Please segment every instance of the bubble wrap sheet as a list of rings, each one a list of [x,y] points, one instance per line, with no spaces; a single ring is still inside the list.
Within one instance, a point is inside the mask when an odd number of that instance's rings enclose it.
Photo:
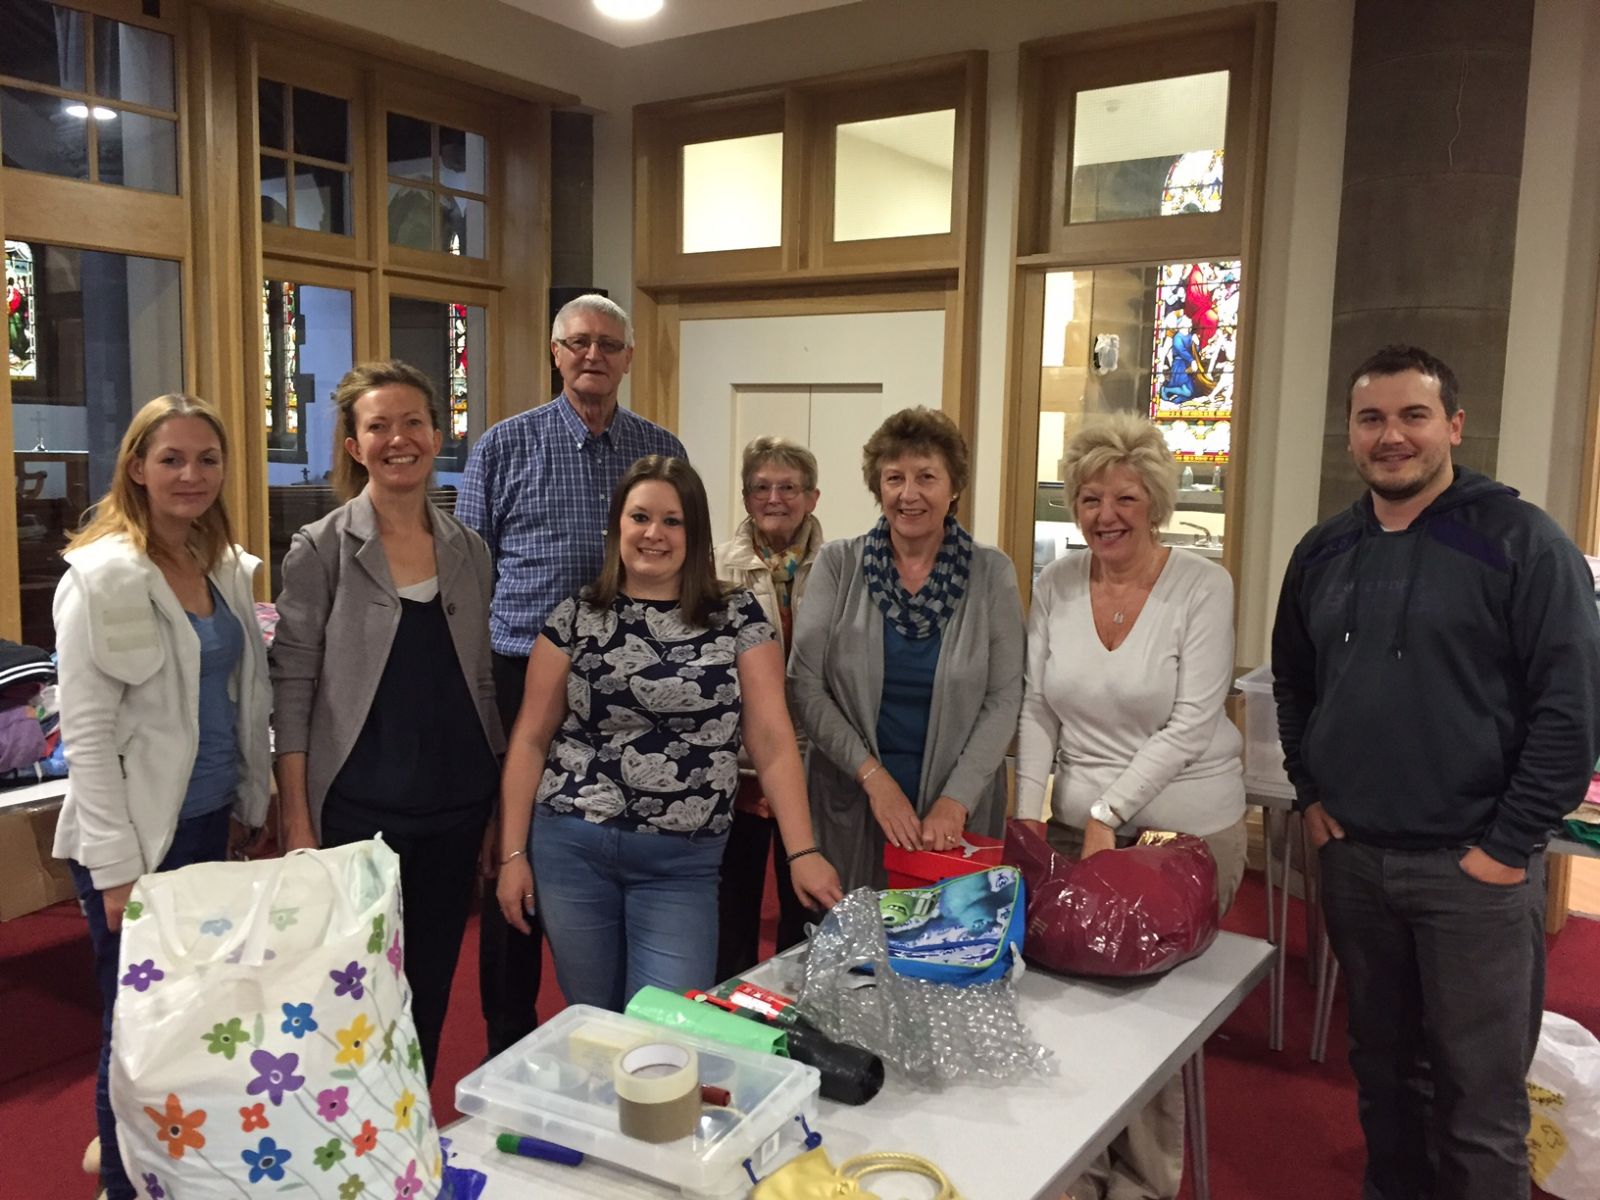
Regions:
[[[942,1082],[973,1078],[1001,1081],[1029,1072],[1047,1073],[1053,1070],[1050,1052],[1034,1040],[1018,1016],[1012,975],[984,986],[958,987],[902,977],[890,969],[877,893],[861,887],[836,905],[812,936],[797,997],[802,1013],[832,1038],[866,1048],[918,1082]],[[874,975],[851,974],[854,967],[871,964]]]

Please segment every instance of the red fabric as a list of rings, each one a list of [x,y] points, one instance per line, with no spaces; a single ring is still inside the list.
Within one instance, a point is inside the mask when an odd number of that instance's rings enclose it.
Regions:
[[[1079,975],[1128,977],[1160,973],[1203,952],[1214,940],[1219,929],[1214,860],[1202,839],[1182,834],[1165,843],[1104,851],[1075,863],[1054,852],[1041,832],[1022,821],[1008,823],[1004,861],[1021,868],[1026,888],[1027,925],[1023,941],[1024,957],[1050,970]]]

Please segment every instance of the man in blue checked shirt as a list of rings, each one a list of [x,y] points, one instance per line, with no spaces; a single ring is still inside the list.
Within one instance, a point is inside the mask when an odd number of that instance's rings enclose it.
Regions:
[[[606,517],[613,489],[632,462],[651,453],[687,458],[681,442],[669,431],[618,406],[617,392],[633,358],[633,329],[625,310],[603,296],[589,293],[566,303],[553,319],[551,352],[563,382],[563,392],[550,402],[502,421],[485,432],[471,453],[457,499],[456,516],[486,539],[498,574],[489,618],[499,710],[508,733],[520,708],[529,652],[551,609],[594,579],[602,566]],[[501,1053],[535,1028],[541,961],[537,920],[530,920],[535,934],[527,938],[509,926],[495,903],[481,906],[480,985],[490,1056]],[[500,859],[524,847],[500,847]]]

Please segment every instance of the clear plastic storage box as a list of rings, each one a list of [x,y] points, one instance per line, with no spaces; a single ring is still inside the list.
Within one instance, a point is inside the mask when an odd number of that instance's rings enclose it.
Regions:
[[[758,1054],[590,1006],[571,1006],[507,1051],[472,1072],[456,1086],[459,1111],[511,1132],[542,1138],[699,1196],[746,1195],[752,1183],[743,1163],[749,1159],[756,1176],[764,1176],[806,1136],[797,1117],[815,1123],[820,1076],[815,1068],[783,1057]],[[613,1082],[613,1063],[618,1051],[647,1042],[667,1042],[694,1048],[698,1056],[700,1083],[728,1090],[728,1107],[703,1106],[695,1134],[657,1145],[622,1134]]]
[[[1270,665],[1262,665],[1250,671],[1235,682],[1245,696],[1245,738],[1244,771],[1247,790],[1264,790],[1281,793],[1292,793],[1292,786],[1283,767],[1283,754],[1279,740],[1276,709],[1272,691],[1272,674]]]

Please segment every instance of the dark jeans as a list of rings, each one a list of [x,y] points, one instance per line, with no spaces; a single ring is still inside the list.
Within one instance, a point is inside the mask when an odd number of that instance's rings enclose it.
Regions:
[[[411,1009],[426,1076],[432,1081],[454,976],[472,900],[483,833],[483,823],[475,821],[459,829],[406,835],[382,830],[365,821],[343,821],[337,807],[329,807],[322,814],[322,845],[328,848],[368,839],[380,832],[399,858],[404,941],[404,969],[412,994]]]
[[[120,933],[108,930],[101,892],[94,887],[89,871],[74,861],[69,863],[77,894],[88,924],[96,978],[103,1001],[102,1043],[97,1076],[95,1100],[101,1159],[100,1182],[108,1200],[134,1200],[137,1194],[124,1171],[116,1135],[116,1125],[109,1098],[108,1078],[114,1005],[121,970]],[[230,810],[226,807],[214,812],[178,822],[173,841],[157,870],[166,871],[196,863],[223,861],[227,854]]]
[[[1543,855],[1531,859],[1525,881],[1504,887],[1481,883],[1459,869],[1465,848],[1429,851],[1387,850],[1346,840],[1332,840],[1320,851],[1321,887],[1329,939],[1348,982],[1350,1061],[1359,1086],[1359,1112],[1368,1152],[1363,1200],[1508,1200],[1530,1194],[1525,1140],[1530,1123],[1525,1081],[1541,1024],[1544,980]]]
[[[759,961],[759,934],[769,852],[775,853],[775,874],[779,911],[775,949],[779,952],[804,940],[808,912],[796,895],[785,859],[786,852],[776,820],[735,809],[720,875],[717,977],[719,983],[747,971]]]
[[[507,923],[496,901],[494,879],[482,890],[479,964],[481,1007],[486,1027],[488,1056],[493,1058],[533,1031],[538,1023],[536,1006],[542,975],[541,924],[537,914],[530,919],[532,936],[524,935]],[[497,696],[497,705],[508,738],[522,702],[528,658],[494,654],[493,658],[493,675]],[[518,847],[501,847],[502,858]]]

